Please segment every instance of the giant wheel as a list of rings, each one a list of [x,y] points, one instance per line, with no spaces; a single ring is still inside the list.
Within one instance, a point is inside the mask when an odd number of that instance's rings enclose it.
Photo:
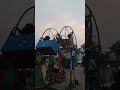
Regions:
[[[59,33],[56,29],[52,28],[50,28],[46,29],[43,33],[41,38],[40,39],[40,40],[46,37],[45,36],[45,35],[51,37],[53,38],[51,39],[55,39],[55,38]]]
[[[85,79],[86,85],[85,83],[86,90],[93,90],[93,88],[97,89],[96,85],[97,87],[98,85],[98,81],[97,81],[99,77],[99,64],[98,66],[99,62],[98,64],[99,59],[98,58],[100,57],[101,53],[101,45],[100,36],[97,23],[95,18],[90,8],[86,3],[85,5],[86,9],[85,18],[85,29],[86,27],[85,32],[85,47],[86,51],[85,55],[86,55],[85,63],[85,67],[86,75]],[[91,61],[91,59],[93,60],[95,61]],[[91,65],[91,69],[90,67]],[[93,78],[94,76],[94,80]]]
[[[97,23],[95,18],[91,10],[87,4],[85,4],[86,8],[85,22],[86,32],[86,45],[88,42],[89,45],[93,43],[98,46],[98,49],[100,53],[101,51],[101,44],[99,31]]]
[[[36,47],[37,51],[37,53],[40,58],[37,59],[37,61],[42,62],[40,63],[45,62],[43,63],[47,70],[45,71],[46,73],[45,77],[47,82],[49,83],[47,84],[50,84],[58,82],[63,82],[65,78],[65,75],[64,68],[62,68],[61,59],[61,53],[59,49],[60,48],[58,40],[60,38],[60,34],[59,33],[56,29],[52,28],[47,28],[49,29],[45,30]],[[41,61],[40,59],[41,57]]]
[[[64,39],[70,39],[71,37],[71,42],[68,43],[64,46],[75,46],[73,47],[77,48],[77,40],[73,29],[69,26],[65,26],[61,29],[60,34],[63,40]],[[61,44],[64,43],[63,44],[67,43],[63,41],[62,43],[61,41]],[[61,46],[62,46],[63,45],[61,45]]]
[[[77,42],[75,34],[73,29],[69,26],[65,26],[61,29],[60,33],[61,37],[60,42],[61,52],[64,54],[66,54],[66,66],[65,64],[66,68],[66,76],[67,74],[66,79],[65,88],[67,89],[71,89],[75,87],[77,84],[78,86],[78,80],[76,80],[74,71],[76,59],[77,51]]]
[[[61,51],[65,52],[63,51],[67,52],[66,53],[70,51],[70,47],[72,47],[73,50],[76,57],[77,51],[77,41],[75,33],[73,29],[69,26],[65,26],[61,29],[60,33],[61,37],[60,43]]]

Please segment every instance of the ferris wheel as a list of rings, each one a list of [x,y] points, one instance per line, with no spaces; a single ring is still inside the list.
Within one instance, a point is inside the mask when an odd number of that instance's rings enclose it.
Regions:
[[[86,54],[85,52],[86,57],[85,64],[85,71],[86,75],[85,79],[86,83],[85,84],[86,90],[92,90],[94,88],[98,88],[95,86],[98,86],[99,74],[100,69],[98,64],[100,63],[98,63],[101,53],[101,43],[99,31],[98,26],[96,22],[96,20],[90,8],[86,3],[85,5],[86,9],[85,18],[85,28],[86,26],[85,36],[86,40],[85,38],[86,45],[85,43]],[[94,77],[98,77],[96,79],[92,79],[92,76],[94,75]],[[94,72],[94,74],[90,74],[92,73],[90,72]],[[91,61],[91,59],[93,60],[95,61]],[[90,68],[91,66],[91,70]]]
[[[57,36],[60,35],[58,31],[56,29],[52,28],[50,28],[46,29],[43,33],[41,38],[39,39],[41,40],[46,39],[50,39],[51,40],[56,39]]]
[[[61,41],[61,46],[65,47],[63,46],[67,46],[71,47],[69,46],[77,48],[77,41],[76,36],[73,29],[69,26],[65,26],[61,29],[60,34],[61,36],[63,41]]]
[[[91,10],[87,4],[85,4],[86,8],[85,22],[86,27],[85,25],[86,29],[86,36],[85,34],[86,38],[86,45],[90,46],[91,43],[92,44],[93,43],[97,46],[98,52],[101,52],[101,44],[99,31],[98,26],[96,22],[96,20]],[[89,44],[89,45],[88,45],[88,44]]]
[[[73,29],[69,26],[65,26],[61,29],[60,33],[61,37],[60,40],[59,40],[62,53],[65,53],[66,55],[66,76],[67,74],[66,78],[65,83],[66,81],[65,86],[66,89],[71,89],[75,87],[77,85],[79,85],[78,80],[76,80],[76,77],[74,72],[75,70],[75,66],[77,51],[77,41],[76,36]]]
[[[63,66],[62,68],[61,59],[62,55],[60,51],[60,47],[59,44],[58,39],[61,37],[59,33],[56,29],[52,28],[49,28],[43,32],[42,36],[39,41],[36,47],[37,51],[39,54],[40,57],[41,55],[41,59],[40,63],[42,61],[46,62],[44,64],[46,67],[47,68],[45,72],[46,72],[45,78],[45,82],[46,81],[49,83],[55,83],[64,81],[65,77],[65,72]]]

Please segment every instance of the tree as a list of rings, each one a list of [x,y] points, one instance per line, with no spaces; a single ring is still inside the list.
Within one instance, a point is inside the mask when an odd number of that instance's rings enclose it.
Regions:
[[[110,47],[111,52],[113,52],[114,53],[116,58],[119,59],[120,59],[120,41],[118,41],[111,46],[113,47]]]

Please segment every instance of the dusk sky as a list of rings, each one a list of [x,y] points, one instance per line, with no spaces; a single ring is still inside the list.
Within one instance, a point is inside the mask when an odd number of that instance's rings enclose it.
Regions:
[[[18,21],[18,20],[25,10],[34,5],[34,0],[1,0],[0,5],[0,12],[1,10],[0,19],[0,24],[1,22],[0,29],[0,51],[3,46],[9,35],[13,28],[16,24]],[[33,11],[35,10],[31,10],[30,12],[25,15],[20,24],[20,28],[21,28],[27,23],[31,22],[33,19]],[[0,52],[1,54],[1,50]]]
[[[116,41],[120,40],[120,8],[119,10],[120,6],[120,0],[86,0],[87,5],[88,4],[92,11],[96,19],[97,24],[99,29],[100,37],[103,50],[104,51],[108,51],[108,47],[111,47]]]
[[[77,39],[78,47],[80,47],[85,41],[85,0],[73,0],[75,1],[71,0],[36,0],[35,3],[36,11],[35,15],[36,13],[35,20],[36,33],[35,35],[36,39],[35,43],[36,45],[39,39],[42,35],[45,30],[49,28],[54,28],[60,32],[60,31],[64,26],[68,26],[72,27],[76,35]]]

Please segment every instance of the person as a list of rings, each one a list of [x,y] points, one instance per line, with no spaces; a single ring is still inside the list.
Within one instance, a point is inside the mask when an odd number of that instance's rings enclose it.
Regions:
[[[71,32],[68,34],[68,38],[71,38],[73,36],[73,32]]]
[[[51,37],[47,36],[42,40],[50,40],[50,38]]]
[[[24,28],[21,30],[19,30],[19,33],[23,34],[34,33],[35,33],[35,26],[33,24],[29,23],[30,24],[26,24]]]
[[[43,60],[44,62],[45,57],[41,57],[39,54],[36,59],[35,70],[35,87],[43,88],[45,84],[45,82],[43,76],[42,67],[44,63]]]

